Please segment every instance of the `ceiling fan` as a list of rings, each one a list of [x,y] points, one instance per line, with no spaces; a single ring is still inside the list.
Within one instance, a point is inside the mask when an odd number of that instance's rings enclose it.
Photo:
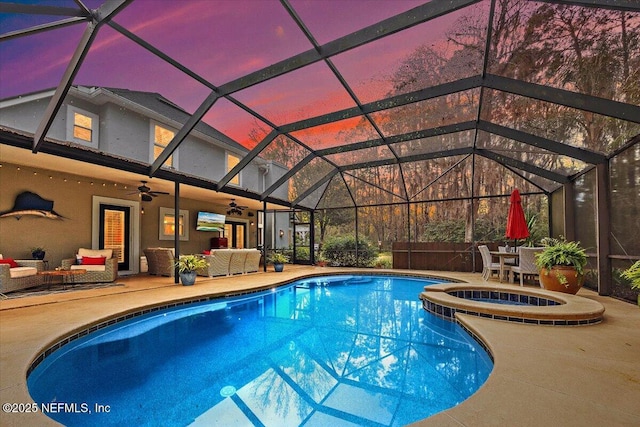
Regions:
[[[155,191],[151,191],[150,187],[147,186],[147,181],[141,181],[142,185],[138,186],[137,189],[139,191],[130,193],[128,194],[138,194],[143,202],[148,202],[153,200],[153,197],[157,197],[159,195],[166,195],[170,194],[167,192]]]
[[[243,210],[248,208],[248,206],[242,206],[238,205],[235,201],[235,199],[231,199],[231,201],[229,204],[229,210],[227,210],[227,215],[231,216],[238,215],[236,216],[241,216]]]

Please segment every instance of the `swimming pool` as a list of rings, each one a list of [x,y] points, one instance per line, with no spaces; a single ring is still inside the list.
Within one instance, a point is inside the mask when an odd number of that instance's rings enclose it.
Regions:
[[[492,368],[492,362],[484,350],[456,324],[436,317],[424,311],[418,296],[426,284],[438,282],[406,277],[382,276],[330,276],[303,280],[266,292],[187,305],[140,315],[76,339],[53,352],[34,368],[28,378],[28,388],[35,402],[47,410],[47,415],[66,425],[204,425],[313,426],[334,424],[339,425],[391,426],[408,424],[456,405],[471,395],[485,382]]]

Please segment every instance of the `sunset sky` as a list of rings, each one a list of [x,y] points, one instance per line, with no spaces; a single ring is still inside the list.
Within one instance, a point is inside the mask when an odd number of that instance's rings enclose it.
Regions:
[[[277,0],[137,0],[117,15],[114,21],[217,86],[308,50],[313,47]],[[73,84],[122,88],[159,93],[189,112],[193,112],[210,92],[207,88],[106,25],[100,29],[75,79]],[[236,98],[277,126],[356,105],[324,62],[314,64],[233,94]],[[80,24],[28,36],[0,42],[0,100],[57,86],[86,25]],[[424,44],[446,48],[445,32],[461,13],[455,13],[333,57],[333,61],[363,104],[385,97],[390,88],[388,78],[400,61],[417,47]],[[422,4],[425,0],[321,0],[291,0],[290,3],[320,45]],[[240,142],[247,143],[249,129],[255,128],[256,119],[227,100],[219,100],[205,117],[205,121]],[[45,16],[0,14],[0,26],[3,34],[64,18]],[[77,8],[73,0],[26,1],[22,3],[36,3]],[[102,1],[92,0],[85,3],[92,8],[99,6]]]

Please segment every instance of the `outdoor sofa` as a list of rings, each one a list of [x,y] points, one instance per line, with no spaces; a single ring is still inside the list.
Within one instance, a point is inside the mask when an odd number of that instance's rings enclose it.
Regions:
[[[205,252],[203,256],[208,263],[208,267],[198,270],[198,275],[211,277],[220,276],[225,276],[237,274],[245,274],[251,272],[255,272],[259,271],[259,265],[261,257],[261,252],[256,249],[213,249]]]
[[[43,276],[36,274],[44,269],[44,261],[40,260],[14,260],[11,262],[7,259],[4,260],[8,263],[0,263],[0,293],[4,294],[9,292],[28,288],[40,285],[44,283]],[[0,253],[0,259],[3,259],[2,255]]]

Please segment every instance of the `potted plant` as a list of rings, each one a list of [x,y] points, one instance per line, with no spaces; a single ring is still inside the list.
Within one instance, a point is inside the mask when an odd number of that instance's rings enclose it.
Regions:
[[[316,265],[320,267],[326,267],[328,263],[323,253],[319,253],[317,258],[316,261]]]
[[[540,253],[536,254],[536,264],[540,270],[539,279],[541,285],[544,289],[551,290],[573,294],[577,293],[584,283],[584,268],[587,263],[587,257],[584,248],[581,247],[579,242],[571,241],[567,241],[562,238],[558,239],[552,238],[546,238],[541,240],[544,248]]]
[[[274,266],[274,270],[277,272],[282,272],[284,268],[284,264],[288,262],[289,260],[288,256],[282,253],[278,252],[275,252],[271,255],[270,260],[271,262]]]
[[[630,267],[622,273],[622,277],[623,277],[631,282],[631,288],[640,290],[640,260],[638,260]],[[637,299],[638,303],[639,308],[640,306],[640,296],[639,294]]]
[[[195,282],[197,274],[197,270],[205,268],[209,265],[207,261],[202,257],[197,255],[185,255],[179,257],[178,261],[175,263],[175,267],[177,267],[180,278],[183,285],[193,285]]]
[[[45,248],[40,246],[35,246],[37,247],[32,247],[31,250],[32,258],[36,260],[43,260],[45,256]]]

